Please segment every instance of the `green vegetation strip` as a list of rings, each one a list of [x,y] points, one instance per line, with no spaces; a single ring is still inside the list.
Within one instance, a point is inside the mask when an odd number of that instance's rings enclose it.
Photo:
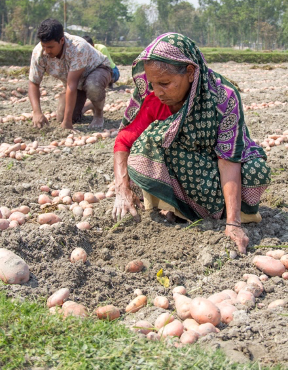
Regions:
[[[267,52],[257,52],[249,50],[234,50],[230,48],[205,48],[201,48],[201,49],[208,63],[217,62],[224,62],[232,61],[242,63],[252,63],[256,64],[263,63],[277,63],[288,62],[288,52],[271,51]],[[29,65],[33,46],[12,46],[8,45],[6,46],[0,46],[0,66],[6,66],[13,65],[22,66]],[[137,47],[126,48],[108,47],[112,58],[117,65],[131,65],[133,61],[140,53],[144,49]]]
[[[231,369],[260,369],[258,363],[238,364],[232,363],[223,353],[218,350],[214,352],[205,352],[196,345],[190,345],[180,349],[169,346],[163,342],[151,342],[139,337],[134,334],[120,322],[113,322],[101,321],[91,317],[83,320],[71,317],[64,320],[58,315],[48,315],[48,309],[44,306],[44,302],[20,302],[16,300],[7,299],[3,292],[0,292],[0,370],[21,369],[29,369],[36,367],[73,370],[78,369],[84,370],[89,369],[117,370],[124,369],[178,369],[201,369],[210,370]],[[279,366],[273,369],[281,369]]]

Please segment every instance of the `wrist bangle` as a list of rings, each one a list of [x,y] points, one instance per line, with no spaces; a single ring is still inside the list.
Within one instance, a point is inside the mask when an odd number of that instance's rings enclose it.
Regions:
[[[233,226],[241,228],[243,226],[231,223],[226,223],[226,227],[228,225],[229,226]]]

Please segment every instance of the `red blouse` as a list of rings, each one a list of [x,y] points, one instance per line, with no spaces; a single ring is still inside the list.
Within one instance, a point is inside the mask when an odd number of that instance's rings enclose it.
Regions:
[[[150,124],[156,120],[164,120],[172,114],[168,106],[164,104],[155,96],[154,91],[145,98],[145,99],[136,117],[133,122],[119,132],[116,138],[114,148],[114,153],[118,151],[123,151],[130,152],[130,149],[135,141]]]

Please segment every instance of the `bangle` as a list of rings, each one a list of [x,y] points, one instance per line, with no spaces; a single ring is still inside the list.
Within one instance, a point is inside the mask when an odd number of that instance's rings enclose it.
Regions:
[[[229,226],[233,226],[241,228],[243,226],[231,223],[226,223],[226,227],[228,225]]]

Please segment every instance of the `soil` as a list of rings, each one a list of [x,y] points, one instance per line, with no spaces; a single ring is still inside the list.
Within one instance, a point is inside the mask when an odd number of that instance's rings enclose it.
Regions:
[[[283,145],[272,147],[267,160],[272,169],[273,177],[271,185],[262,198],[260,210],[263,219],[261,223],[244,225],[250,240],[247,256],[234,255],[235,246],[224,234],[225,219],[218,221],[207,219],[190,228],[188,223],[170,224],[155,211],[141,213],[141,222],[137,224],[129,217],[117,226],[111,218],[114,198],[105,199],[94,206],[95,214],[89,221],[93,227],[88,231],[81,231],[75,226],[78,221],[70,211],[55,211],[64,221],[47,229],[38,229],[37,216],[41,211],[37,201],[41,185],[49,185],[51,189],[69,188],[73,191],[107,191],[107,186],[113,179],[113,149],[114,139],[109,138],[98,143],[79,147],[62,149],[61,153],[31,156],[24,161],[6,158],[0,160],[0,181],[1,204],[11,208],[26,205],[31,207],[32,218],[19,228],[2,231],[0,235],[0,247],[8,248],[23,258],[29,266],[31,278],[26,284],[0,286],[9,296],[32,300],[41,297],[47,297],[60,288],[67,287],[71,290],[70,299],[83,304],[92,312],[97,306],[109,303],[119,307],[123,314],[137,287],[148,296],[148,305],[137,313],[125,316],[124,322],[130,326],[140,319],[154,320],[163,310],[152,306],[155,295],[164,295],[169,298],[171,312],[175,309],[171,288],[184,284],[190,297],[201,296],[205,297],[225,289],[232,289],[245,273],[262,274],[251,263],[254,256],[271,250],[270,246],[288,245],[288,205],[287,178],[288,154]],[[238,305],[239,313],[229,325],[221,325],[220,333],[208,335],[199,340],[204,346],[223,349],[234,361],[243,362],[259,360],[262,365],[287,364],[288,358],[287,307],[274,310],[267,310],[268,303],[288,296],[288,281],[274,276],[264,283],[265,292],[256,301],[256,308]],[[287,70],[288,64],[273,65],[269,68],[251,69],[252,65],[230,62],[210,64],[211,68],[236,82],[242,90],[248,88],[253,90],[241,94],[244,104],[278,101],[284,103],[288,101]],[[287,130],[288,104],[259,110],[249,110],[245,113],[246,121],[252,137],[261,140],[278,130]],[[12,143],[15,137],[21,136],[24,142],[38,141],[44,145],[67,136],[52,119],[50,126],[39,130],[32,127],[31,121],[6,122],[1,124],[0,142]],[[107,94],[107,103],[123,100],[128,102],[130,95],[124,89],[132,87],[129,67],[120,67],[121,77],[117,86]],[[42,100],[43,111],[51,112],[56,110],[55,86],[59,83],[50,77],[45,77],[42,85],[48,93],[47,98]],[[2,100],[0,104],[2,118],[9,114],[18,115],[31,112],[30,101],[14,104]],[[27,92],[28,82],[27,76],[19,76],[20,81],[14,83],[3,73],[1,84],[8,98],[16,87],[23,87]],[[105,114],[105,129],[118,128],[125,108]],[[88,252],[88,262],[71,264],[69,257],[75,247],[82,247]],[[145,267],[142,272],[133,274],[124,272],[127,262],[141,258]],[[165,276],[169,277],[170,286],[166,288],[157,282],[156,274],[162,268]],[[87,114],[81,124],[75,124],[75,128],[86,133],[92,116]],[[258,249],[259,245],[267,247]]]

